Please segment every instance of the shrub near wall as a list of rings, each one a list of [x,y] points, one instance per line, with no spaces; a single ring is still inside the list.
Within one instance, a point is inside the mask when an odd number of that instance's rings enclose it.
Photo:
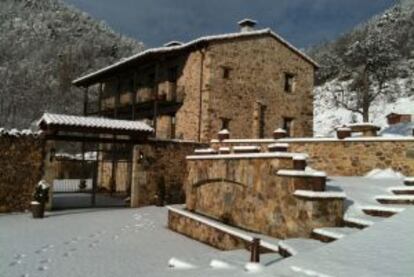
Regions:
[[[382,169],[391,168],[396,171],[398,171],[407,176],[414,176],[414,160],[410,153],[414,152],[414,138],[393,138],[395,139],[377,137],[379,138],[354,138],[342,140],[334,139],[284,139],[280,141],[289,143],[289,151],[307,153],[309,157],[308,163],[312,168],[325,171],[332,176],[362,176],[373,169],[378,168]]]
[[[7,131],[0,129],[0,212],[7,212],[22,211],[29,209],[33,191],[35,186],[40,180],[42,175],[43,157],[43,141],[37,134],[26,131],[19,132],[15,130]]]

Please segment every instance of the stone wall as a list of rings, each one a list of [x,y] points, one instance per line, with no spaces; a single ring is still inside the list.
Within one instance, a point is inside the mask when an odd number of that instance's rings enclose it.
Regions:
[[[125,161],[115,161],[115,187],[113,188],[113,192],[117,192],[124,193],[128,191],[130,187],[131,183],[131,167],[129,162]],[[98,190],[103,189],[107,191],[111,191],[111,185],[112,167],[113,165],[111,161],[100,161],[98,168],[98,175],[97,182]]]
[[[134,146],[134,153],[132,175],[132,179],[131,206],[136,207],[157,204],[157,197],[164,193],[165,202],[169,204],[185,203],[185,194],[183,185],[186,174],[185,166],[186,160],[186,156],[194,152],[194,149],[206,146],[201,144],[192,142],[165,140],[155,140],[146,144]]]
[[[241,39],[212,44],[209,48],[207,54],[210,60],[211,80],[209,86],[209,94],[210,127],[205,137],[212,139],[221,127],[221,117],[231,119],[229,128],[232,138],[258,138],[260,133],[259,128],[263,130],[263,137],[271,137],[273,130],[283,126],[283,118],[293,118],[292,137],[313,136],[313,103],[314,67],[291,50],[270,36],[250,39]],[[294,75],[295,83],[294,91],[290,93],[284,91],[285,72]],[[232,68],[228,79],[223,78],[223,68]],[[260,128],[259,123],[262,119],[264,125]]]
[[[221,250],[232,250],[246,248],[249,246],[249,243],[241,239],[224,232],[195,220],[181,215],[170,210],[169,209],[168,216],[168,226],[170,229],[187,236],[217,248]]]
[[[334,139],[330,140],[314,139],[286,139],[281,141],[289,143],[289,151],[294,152],[303,152],[309,154],[308,165],[313,168],[324,171],[333,176],[362,176],[373,169],[378,168],[382,169],[391,168],[402,173],[407,176],[414,176],[414,158],[409,156],[410,151],[414,151],[414,138],[398,139],[376,138],[370,138],[366,140],[362,139],[354,139],[340,140]]]
[[[37,183],[41,180],[43,167],[43,148],[44,142],[40,137],[35,134],[26,133],[18,133],[4,133],[0,134],[0,212],[10,212],[23,211],[30,208],[30,203],[32,199],[32,194]]]
[[[135,67],[134,71],[129,69],[118,76],[105,81],[103,106],[105,114],[112,116],[115,103],[115,96],[119,91],[120,116],[127,119],[131,114],[131,105],[134,100],[140,105],[135,115],[137,119],[154,119],[154,100],[158,92],[159,104],[157,110],[157,138],[171,139],[171,122],[175,121],[175,138],[207,142],[222,128],[222,118],[230,120],[229,128],[233,138],[270,136],[273,130],[283,126],[284,118],[293,119],[292,136],[312,136],[313,104],[314,66],[275,38],[264,35],[213,41],[198,49],[179,52],[164,59],[158,63],[153,60],[146,61]],[[294,76],[294,91],[289,93],[285,91],[285,73]],[[172,68],[177,68],[177,83],[170,83],[169,76]],[[228,77],[223,76],[223,69],[229,69]],[[177,87],[173,94],[172,87]]]
[[[278,170],[292,168],[292,159],[284,158],[245,158],[239,157],[235,159],[230,158],[202,159],[188,160],[188,176],[186,180],[186,208],[191,211],[208,216],[228,224],[252,231],[279,238],[302,237],[309,237],[313,228],[340,226],[344,210],[343,199],[339,198],[323,199],[304,199],[294,195],[295,190],[310,190],[317,191],[321,189],[317,182],[312,182],[311,178],[307,179],[287,177],[277,175]]]

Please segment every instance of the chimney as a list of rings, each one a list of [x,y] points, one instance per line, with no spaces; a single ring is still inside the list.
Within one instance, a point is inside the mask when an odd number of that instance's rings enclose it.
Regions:
[[[247,32],[254,31],[256,24],[257,26],[257,21],[247,18],[244,19],[238,22],[238,24],[240,27],[240,32]]]

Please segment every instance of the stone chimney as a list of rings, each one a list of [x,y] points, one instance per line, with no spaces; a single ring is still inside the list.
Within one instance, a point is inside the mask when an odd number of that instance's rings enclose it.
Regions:
[[[240,32],[247,32],[254,31],[255,29],[256,24],[257,26],[257,21],[247,18],[238,22],[238,24],[240,27]]]

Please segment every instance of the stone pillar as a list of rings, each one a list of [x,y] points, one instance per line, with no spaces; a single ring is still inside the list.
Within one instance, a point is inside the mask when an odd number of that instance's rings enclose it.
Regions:
[[[139,146],[134,146],[132,163],[132,171],[131,194],[131,205],[130,203],[131,208],[136,208],[142,206],[141,198],[146,196],[141,195],[143,194],[142,187],[146,184],[147,178],[147,172],[143,169],[142,161],[143,157],[139,148]]]
[[[220,130],[222,131],[218,132],[218,139],[221,141],[225,140],[230,138],[230,132],[228,130],[224,129],[225,130]]]
[[[44,164],[42,177],[41,179],[45,181],[50,185],[49,194],[49,201],[46,205],[45,208],[50,211],[52,208],[53,186],[53,181],[57,178],[58,172],[57,162],[51,157],[51,149],[55,147],[55,143],[51,141],[46,141],[45,144],[44,149],[45,153],[44,158]]]

